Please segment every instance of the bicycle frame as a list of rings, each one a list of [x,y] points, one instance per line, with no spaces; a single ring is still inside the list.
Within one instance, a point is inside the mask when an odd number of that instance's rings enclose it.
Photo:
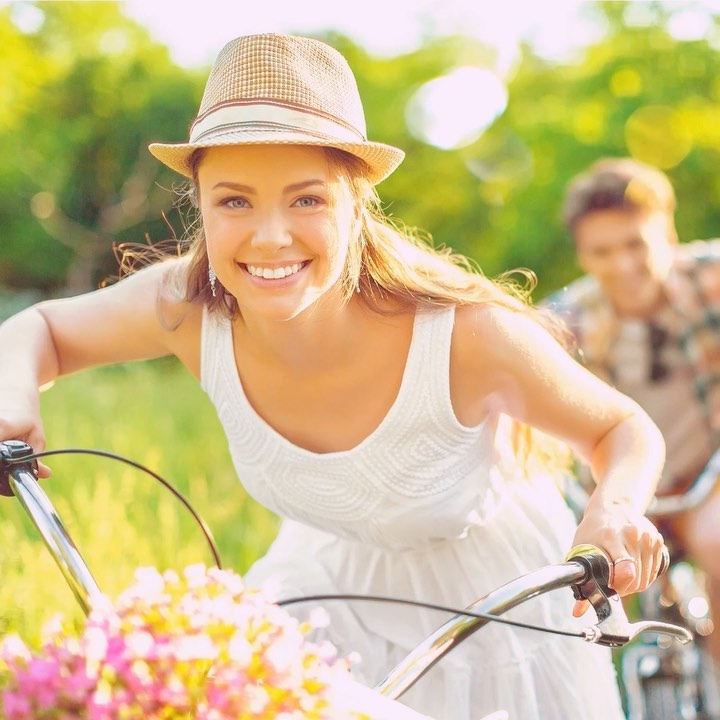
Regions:
[[[642,642],[626,650],[621,661],[622,675],[629,720],[668,720],[687,717],[693,720],[720,719],[720,689],[717,682],[715,665],[705,645],[704,638],[713,630],[708,597],[705,588],[704,573],[686,560],[681,550],[677,548],[668,572],[660,581],[638,598],[638,608],[642,616],[665,622],[683,623],[695,634],[696,642],[686,647],[666,647],[661,637],[647,636]],[[650,505],[648,515],[656,521],[699,507],[714,489],[720,476],[720,449],[715,452],[690,488],[684,494],[658,497]]]
[[[698,720],[720,717],[720,700],[712,674],[714,669],[705,647],[704,639],[709,630],[709,607],[704,589],[697,582],[703,575],[681,559],[674,561],[667,575],[638,599],[638,608],[641,615],[662,621],[680,623],[690,628],[695,636],[695,643],[687,646],[667,646],[662,637],[648,635],[638,643],[627,648],[621,659],[622,676],[628,720],[668,720],[676,718],[691,718]]]

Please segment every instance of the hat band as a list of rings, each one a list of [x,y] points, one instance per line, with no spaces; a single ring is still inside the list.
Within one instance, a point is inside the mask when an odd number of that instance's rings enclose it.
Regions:
[[[223,106],[195,122],[191,130],[189,144],[194,144],[200,141],[206,136],[219,130],[229,130],[245,125],[271,124],[285,126],[289,129],[307,131],[325,136],[338,141],[355,143],[367,141],[361,133],[328,119],[290,108],[264,103]]]

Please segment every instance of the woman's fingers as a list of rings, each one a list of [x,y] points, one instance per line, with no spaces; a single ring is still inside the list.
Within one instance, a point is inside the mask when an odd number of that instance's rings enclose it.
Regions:
[[[654,581],[661,567],[664,548],[664,541],[658,532],[657,535],[647,536],[639,543],[639,547],[631,549],[627,548],[608,554],[611,558],[610,586],[621,595],[643,591]]]
[[[585,600],[576,600],[572,613],[573,617],[581,617],[589,609],[590,605],[589,601]]]
[[[619,594],[622,595],[636,591],[640,584],[641,575],[638,566],[638,561],[631,555],[625,554],[617,557],[611,562],[610,581],[609,585]]]

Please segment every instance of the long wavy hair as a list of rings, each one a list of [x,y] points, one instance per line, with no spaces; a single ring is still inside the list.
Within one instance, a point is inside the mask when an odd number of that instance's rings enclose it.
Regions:
[[[352,155],[332,148],[323,148],[332,170],[336,170],[346,183],[356,209],[346,263],[340,279],[344,298],[348,300],[355,295],[376,310],[380,310],[380,305],[406,309],[410,307],[434,307],[491,302],[517,311],[534,312],[528,301],[535,282],[534,274],[527,270],[520,270],[490,280],[466,257],[445,248],[434,247],[428,238],[385,214],[374,186],[368,181],[365,163]],[[209,264],[202,220],[197,212],[185,242],[190,259],[185,283],[186,301],[204,303],[212,311],[221,311],[233,316],[239,311],[234,297],[218,284],[213,297],[208,281]],[[198,188],[197,173],[203,151],[198,149],[190,159],[195,183],[186,191],[191,204],[196,208]],[[523,277],[523,286],[511,278],[519,273]]]
[[[323,148],[331,167],[346,183],[355,206],[355,212],[346,262],[340,280],[343,297],[348,301],[353,297],[380,313],[402,312],[415,308],[435,308],[449,306],[491,304],[532,316],[567,347],[571,337],[560,321],[547,311],[532,305],[531,294],[537,278],[529,269],[519,269],[490,279],[470,259],[447,248],[435,247],[428,237],[385,214],[374,186],[368,179],[365,162],[341,150]],[[186,256],[187,262],[177,267],[177,273],[171,280],[173,287],[180,289],[185,301],[205,305],[210,312],[221,312],[232,318],[240,312],[235,298],[217,282],[214,296],[208,281],[209,264],[205,234],[198,208],[198,169],[204,150],[196,150],[191,159],[194,182],[180,194],[196,211],[187,226],[185,237],[178,241],[173,255]],[[513,450],[528,472],[553,466],[564,471],[570,467],[572,456],[565,447],[526,425],[514,422],[511,437]],[[123,260],[126,270],[137,261],[137,246],[124,248]],[[167,248],[160,251],[167,257]]]

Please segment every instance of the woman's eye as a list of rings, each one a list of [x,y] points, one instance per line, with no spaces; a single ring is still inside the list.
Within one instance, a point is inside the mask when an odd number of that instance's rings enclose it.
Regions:
[[[314,197],[305,196],[297,199],[295,204],[301,207],[311,207],[319,203],[319,199]]]
[[[231,197],[233,198],[228,198],[222,201],[221,204],[227,207],[234,209],[244,208],[249,207],[248,201],[243,198],[237,197]]]

